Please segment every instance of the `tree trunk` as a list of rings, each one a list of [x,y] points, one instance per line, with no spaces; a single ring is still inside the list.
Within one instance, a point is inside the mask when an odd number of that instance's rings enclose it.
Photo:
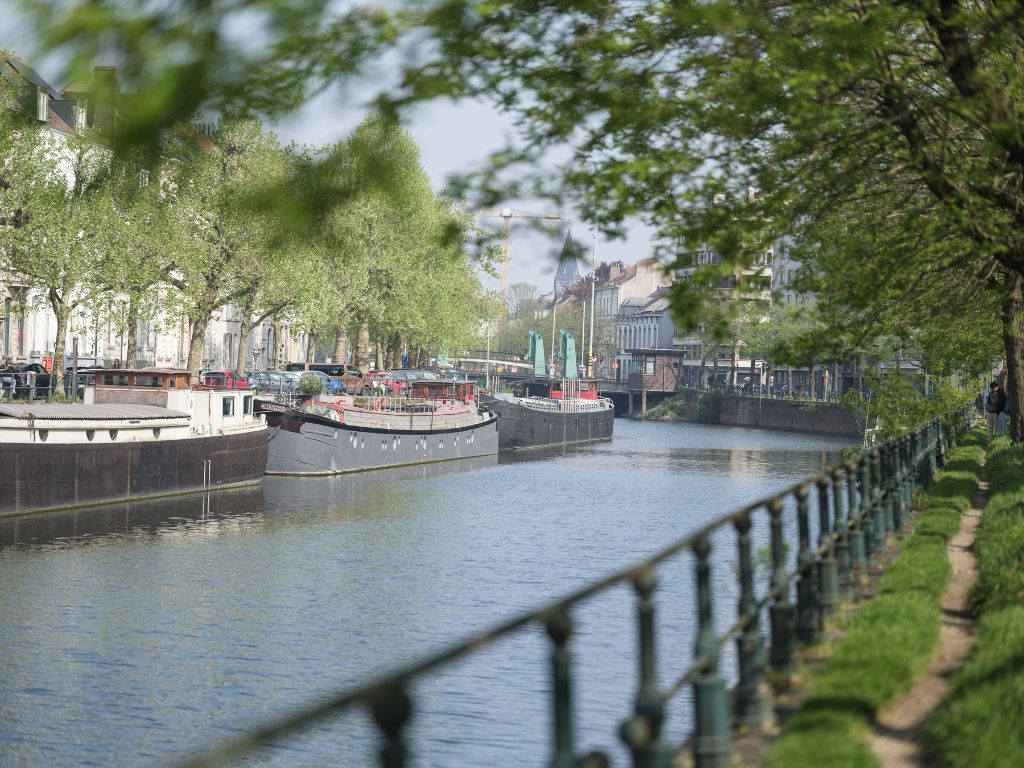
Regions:
[[[389,360],[388,367],[394,369],[401,368],[401,337],[397,332],[391,335],[388,352]]]
[[[126,358],[122,363],[126,369],[134,369],[137,365],[139,302],[140,298],[138,292],[129,293],[129,299],[126,326],[122,331],[127,333],[126,342]]]
[[[56,317],[56,326],[53,361],[51,366],[52,380],[55,388],[61,380],[65,366],[65,348],[67,331],[71,314],[71,310],[66,297],[60,297],[54,292],[50,293],[50,303]]]
[[[311,364],[315,362],[316,342],[316,335],[311,331],[307,333],[307,344],[306,348],[305,361],[307,364]]]
[[[375,367],[377,371],[385,370],[385,357],[384,342],[382,339],[378,338],[375,344]]]
[[[1017,273],[1008,277],[1008,292],[1003,304],[1003,340],[1006,357],[1007,371],[1006,393],[1011,403],[1009,416],[1010,436],[1014,444],[1024,443],[1024,384],[1024,278]]]
[[[207,327],[211,313],[205,313],[201,319],[192,321],[190,332],[190,337],[189,354],[186,368],[193,373],[194,382],[198,384],[198,375],[202,365],[203,344]]]
[[[274,337],[273,359],[272,370],[278,370],[283,367],[282,357],[284,352],[283,329],[283,323],[277,319],[273,319]]]
[[[235,369],[238,374],[243,374],[245,370],[250,337],[253,328],[250,317],[249,312],[243,309],[241,317]]]
[[[332,359],[333,363],[341,363],[343,364],[348,362],[349,342],[347,325],[339,325],[336,330],[335,339],[335,344]]]
[[[369,335],[368,324],[365,320],[358,325],[355,352],[355,366],[364,371],[369,368]]]

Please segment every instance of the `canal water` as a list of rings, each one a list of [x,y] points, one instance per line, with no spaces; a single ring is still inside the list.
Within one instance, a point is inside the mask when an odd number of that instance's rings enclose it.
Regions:
[[[840,442],[828,438],[698,425],[618,421],[612,442],[569,451],[324,479],[268,478],[257,488],[0,521],[0,766],[164,766],[316,699],[353,687],[643,558],[733,508],[782,489],[834,462]],[[409,733],[416,766],[543,765],[550,749],[548,644],[541,628],[528,628],[413,686],[416,711]],[[637,660],[633,595],[624,585],[591,599],[575,613],[576,733],[580,752],[600,748],[625,765],[617,727],[631,712]],[[368,716],[347,714],[239,764],[281,766],[370,765],[378,745]],[[658,571],[659,676],[667,685],[688,667],[693,645],[692,563],[684,557]],[[735,562],[730,550],[715,568],[716,618],[724,629],[735,606]],[[670,705],[665,735],[680,741],[691,728],[686,691]]]

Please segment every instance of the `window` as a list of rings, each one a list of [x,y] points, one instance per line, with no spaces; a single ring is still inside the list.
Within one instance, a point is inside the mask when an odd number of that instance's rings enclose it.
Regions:
[[[145,387],[160,387],[161,383],[160,376],[147,374],[135,374],[135,385]]]
[[[102,377],[102,382],[105,385],[120,386],[127,386],[128,382],[128,376],[125,374],[104,374]]]
[[[222,416],[233,416],[235,413],[235,397],[224,397],[222,401]]]
[[[247,415],[252,413],[253,407],[253,396],[243,396],[243,413]]]
[[[86,430],[85,434],[88,441],[92,442],[95,436],[95,430]]]
[[[655,372],[655,358],[651,357],[645,357],[644,362],[643,373],[646,375],[653,375]]]
[[[108,430],[108,432],[109,436],[112,441],[116,441],[118,434],[118,430],[114,429],[110,429],[112,430]]]

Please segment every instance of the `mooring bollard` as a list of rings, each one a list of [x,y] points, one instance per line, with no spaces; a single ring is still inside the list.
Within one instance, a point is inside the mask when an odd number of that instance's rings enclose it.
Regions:
[[[708,560],[711,549],[709,539],[701,537],[693,544],[693,551],[696,558],[696,570],[698,597],[698,619],[699,623],[695,655],[702,667],[695,677],[693,685],[696,728],[694,740],[694,754],[695,768],[728,768],[731,763],[731,740],[725,680],[718,673],[719,647],[713,624],[710,581],[710,570]]]

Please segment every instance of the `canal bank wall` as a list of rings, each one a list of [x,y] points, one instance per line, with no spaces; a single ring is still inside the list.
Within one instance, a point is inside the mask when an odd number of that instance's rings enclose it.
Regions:
[[[683,390],[642,417],[646,419],[690,422],[782,431],[787,431],[861,439],[864,433],[864,425],[853,414],[836,404],[810,401],[747,397],[694,390]]]

